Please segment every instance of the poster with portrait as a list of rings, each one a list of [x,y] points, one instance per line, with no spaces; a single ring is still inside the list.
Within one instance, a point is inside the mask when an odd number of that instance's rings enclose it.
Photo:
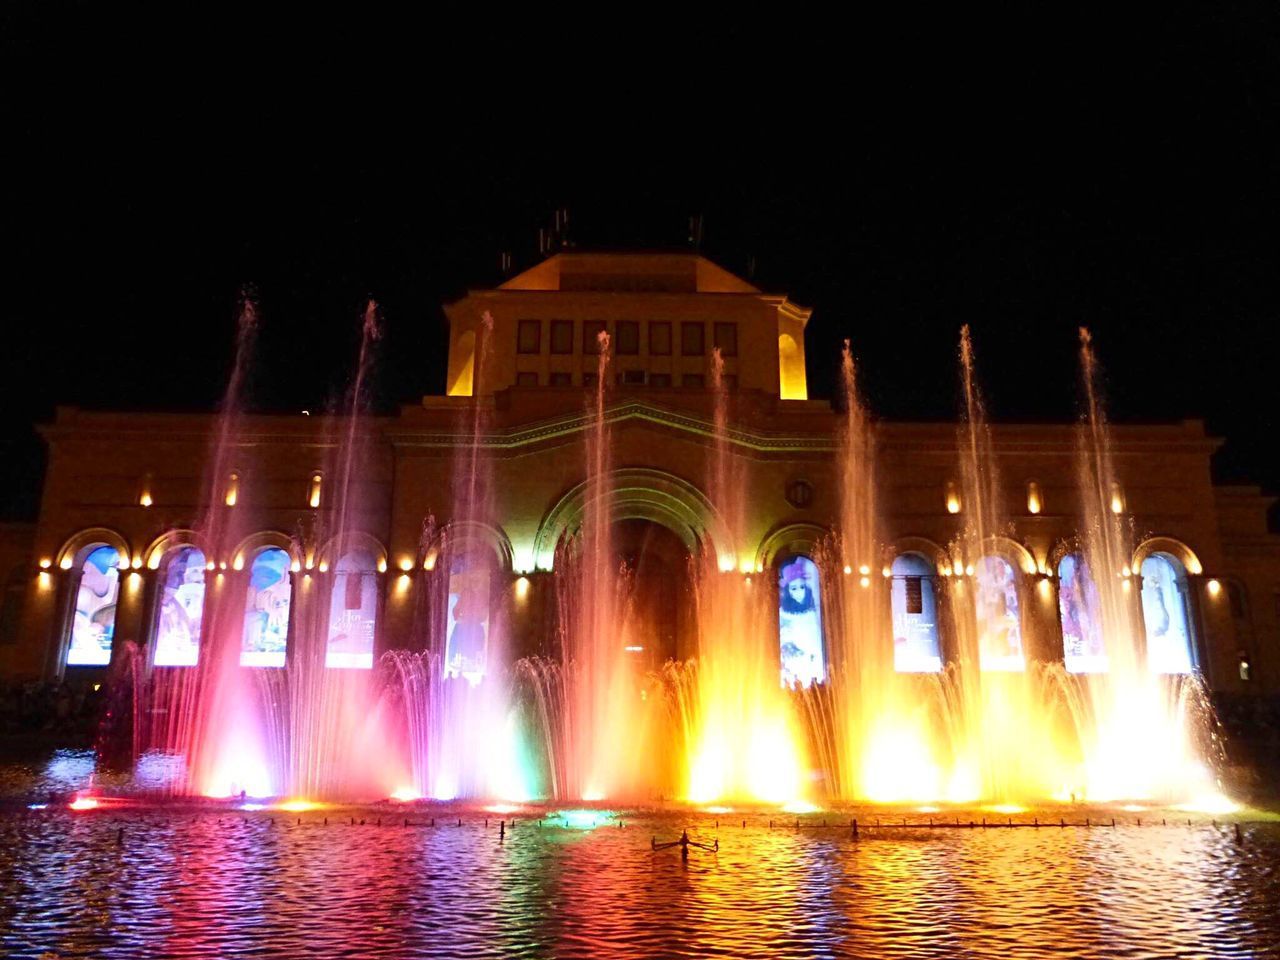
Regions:
[[[205,593],[206,558],[198,548],[187,546],[174,551],[165,562],[155,638],[154,664],[158,666],[193,666],[197,664]]]
[[[290,557],[284,549],[269,548],[258,554],[251,567],[245,607],[245,619],[240,662],[242,666],[276,668],[285,666],[288,636],[291,598]]]
[[[1141,596],[1146,638],[1148,667],[1152,672],[1166,674],[1187,674],[1193,672],[1190,631],[1187,616],[1187,608],[1182,592],[1177,569],[1167,557],[1158,554],[1147,557],[1140,569],[1142,580]]]
[[[1078,554],[1067,554],[1059,564],[1059,610],[1062,629],[1065,667],[1071,673],[1105,673],[1109,667],[1100,624],[1098,594],[1086,561]]]
[[[104,666],[110,664],[119,584],[119,554],[113,547],[101,546],[91,551],[83,563],[78,584],[66,662],[69,666]]]
[[[797,556],[782,566],[779,578],[779,637],[782,686],[806,687],[826,680],[826,674],[821,615],[820,579],[817,565],[809,557]]]
[[[338,563],[332,583],[326,652],[326,666],[335,668],[372,669],[377,611],[377,585],[376,564],[372,557],[357,553],[345,555]]]
[[[988,556],[980,559],[976,567],[976,611],[979,636],[980,668],[985,671],[1002,672],[1016,672],[1024,670],[1025,666],[1023,651],[1017,577],[1013,566],[1004,557]]]
[[[478,684],[485,674],[488,642],[490,585],[488,565],[465,556],[453,559],[450,569],[447,607],[445,677],[464,677],[473,685]]]

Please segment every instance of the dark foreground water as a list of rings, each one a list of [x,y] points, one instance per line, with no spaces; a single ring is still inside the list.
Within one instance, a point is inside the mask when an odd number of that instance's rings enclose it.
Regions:
[[[14,799],[0,819],[0,955],[7,957],[761,957],[1147,957],[1280,956],[1280,824],[1249,822],[1236,839],[1235,826],[1184,813],[1071,808],[1011,814],[1014,822],[1053,819],[1053,828],[928,829],[928,818],[1008,820],[993,811],[829,811],[800,817],[777,812],[621,811],[553,817],[549,809],[499,815],[478,808],[402,807],[329,808],[298,812],[146,804],[73,812],[63,802],[33,810]],[[696,841],[720,840],[719,852],[652,851],[651,839],[672,840],[687,826]],[[1057,827],[1059,815],[1082,822],[1086,815],[1107,825]],[[857,840],[847,825],[850,815],[860,818]]]

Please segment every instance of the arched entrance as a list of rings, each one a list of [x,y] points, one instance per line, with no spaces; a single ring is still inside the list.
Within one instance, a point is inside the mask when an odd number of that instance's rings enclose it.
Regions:
[[[621,632],[629,650],[645,668],[655,669],[669,659],[683,659],[692,655],[696,638],[689,552],[682,540],[668,528],[650,520],[635,518],[617,521],[612,528],[612,547],[620,568],[627,571],[620,598]]]

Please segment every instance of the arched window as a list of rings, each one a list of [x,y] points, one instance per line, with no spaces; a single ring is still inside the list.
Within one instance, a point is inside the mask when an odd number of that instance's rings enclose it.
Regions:
[[[891,569],[891,596],[894,643],[894,663],[896,672],[917,673],[939,672],[942,666],[939,638],[937,608],[934,585],[935,568],[931,563],[918,554],[902,554],[894,560]]]
[[[491,562],[489,556],[480,551],[470,550],[457,552],[450,558],[446,620],[444,673],[446,677],[464,677],[473,685],[478,684],[486,673],[490,619],[490,582]]]
[[[1195,666],[1191,632],[1186,599],[1186,571],[1180,561],[1166,553],[1153,553],[1143,560],[1140,570],[1142,580],[1141,597],[1149,668],[1152,672],[1167,674],[1185,674],[1193,672]]]
[[[352,550],[341,557],[334,569],[331,593],[326,652],[326,667],[372,669],[378,600],[377,577],[377,562],[371,554],[362,550]]]
[[[1071,553],[1062,557],[1058,565],[1060,619],[1063,638],[1064,663],[1067,670],[1073,673],[1105,673],[1109,666],[1099,617],[1099,596],[1086,561],[1080,554]]]
[[[161,585],[153,645],[155,666],[195,666],[198,660],[205,591],[206,557],[200,549],[187,545],[170,551],[161,565]]]
[[[110,664],[119,584],[119,570],[120,556],[116,548],[104,545],[91,548],[83,560],[77,579],[75,605],[71,620],[66,665],[100,666]]]
[[[781,670],[781,681],[784,686],[798,685],[805,687],[826,681],[826,671],[821,612],[821,589],[818,566],[808,557],[801,555],[792,558],[781,566],[779,578],[779,635]]]
[[[289,630],[289,620],[292,590],[289,554],[283,549],[270,546],[257,554],[250,568],[240,662],[242,666],[267,667],[283,667],[285,663]]]
[[[990,555],[980,559],[976,567],[976,611],[979,634],[980,666],[982,670],[1014,672],[1023,670],[1025,665],[1021,632],[1020,607],[1017,573],[1008,560],[1001,556]]]

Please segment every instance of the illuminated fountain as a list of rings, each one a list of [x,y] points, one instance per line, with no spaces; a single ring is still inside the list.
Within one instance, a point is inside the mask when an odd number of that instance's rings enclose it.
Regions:
[[[519,566],[512,584],[496,559],[504,547],[494,482],[492,406],[480,399],[460,409],[466,442],[455,445],[445,525],[426,518],[416,556],[388,558],[374,536],[380,469],[367,409],[379,331],[375,304],[365,310],[353,386],[329,426],[309,491],[312,521],[287,537],[257,534],[239,503],[253,484],[268,482],[240,460],[253,441],[242,405],[258,317],[247,300],[241,314],[236,358],[209,460],[207,510],[194,530],[169,534],[182,549],[152,551],[166,589],[152,670],[136,648],[121,659],[117,703],[103,744],[126,728],[139,769],[164,769],[169,793],[289,798],[630,802],[763,803],[801,809],[814,802],[1041,802],[1053,799],[1172,801],[1214,792],[1204,739],[1212,721],[1175,622],[1166,648],[1147,633],[1138,602],[1168,610],[1158,553],[1132,570],[1135,539],[1112,462],[1091,344],[1081,333],[1086,406],[1077,458],[1081,510],[1079,544],[1061,556],[1038,556],[1014,538],[966,326],[959,355],[965,411],[958,432],[958,481],[946,492],[956,536],[941,550],[922,543],[890,550],[881,527],[876,427],[860,398],[853,355],[846,341],[836,451],[837,525],[809,542],[760,552],[732,429],[739,398],[727,388],[718,348],[711,359],[714,417],[701,480],[714,537],[688,547],[686,582],[693,648],[642,657],[657,635],[638,599],[639,566],[619,560],[620,523],[633,519],[617,490],[610,416],[611,344],[603,332],[582,442],[582,507],[555,548],[554,573],[545,573],[550,625],[535,654],[512,641],[512,611],[530,586]],[[374,659],[380,592],[401,597],[413,586],[412,643]],[[1056,646],[1060,615],[1066,650]]]

